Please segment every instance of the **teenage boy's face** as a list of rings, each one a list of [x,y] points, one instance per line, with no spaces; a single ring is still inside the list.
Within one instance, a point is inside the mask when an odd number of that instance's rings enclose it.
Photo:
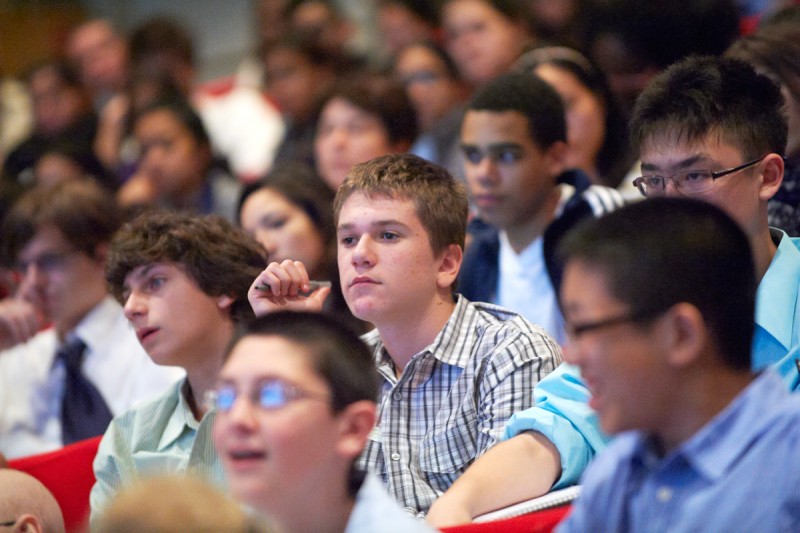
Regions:
[[[342,205],[337,228],[339,269],[343,294],[354,316],[377,325],[408,322],[409,317],[418,316],[424,312],[442,289],[449,289],[456,276],[443,266],[447,252],[434,256],[429,237],[418,216],[412,201],[381,196],[368,197],[360,193],[354,193]]]
[[[537,216],[552,193],[556,177],[562,170],[560,162],[554,158],[550,151],[540,149],[531,137],[527,118],[516,111],[497,112],[469,110],[463,120],[461,132],[461,144],[465,157],[465,172],[471,196],[483,219],[489,223],[502,229],[511,229],[525,225]]]
[[[721,171],[741,165],[748,161],[740,149],[720,139],[718,135],[709,135],[702,139],[688,142],[669,140],[651,140],[643,143],[641,150],[642,174],[669,176],[677,172],[692,170],[702,170]],[[763,162],[741,171],[724,176],[714,181],[709,189],[692,197],[717,205],[734,218],[748,235],[756,234],[760,225],[765,223],[765,213],[760,212],[760,204],[767,199],[762,197],[760,174],[763,168]],[[669,180],[663,194],[667,196],[683,196]]]
[[[220,374],[217,390],[236,393],[231,410],[218,412],[213,431],[214,441],[227,475],[231,490],[237,499],[262,511],[285,511],[302,504],[302,494],[312,494],[331,484],[344,481],[330,479],[330,465],[343,462],[336,457],[338,416],[333,414],[330,405],[330,388],[314,370],[305,347],[281,337],[270,335],[250,335],[237,342]],[[266,383],[294,386],[300,391],[300,397],[287,401],[284,405],[266,408],[253,402]]]
[[[123,290],[124,311],[143,347],[154,362],[160,365],[172,365],[184,367],[195,365],[209,349],[208,344],[212,337],[229,327],[229,314],[227,310],[231,300],[227,297],[212,297],[203,292],[196,282],[178,265],[171,263],[152,263],[134,268],[125,278]]]
[[[570,335],[563,351],[565,361],[578,366],[591,394],[589,405],[597,412],[602,430],[609,434],[632,429],[657,430],[663,409],[670,409],[669,394],[663,383],[667,370],[664,355],[659,353],[658,330],[623,320],[614,324],[580,332],[581,326],[625,316],[631,311],[628,306],[610,294],[604,274],[598,269],[579,261],[569,261],[565,267],[561,291],[561,302]]]
[[[76,249],[55,226],[47,225],[38,230],[34,236],[20,251],[17,258],[18,269],[21,276],[20,287],[20,296],[34,305],[41,314],[44,321],[52,321],[57,331],[62,335],[76,327],[79,321],[107,294],[104,273],[105,261],[101,258],[93,258]]]

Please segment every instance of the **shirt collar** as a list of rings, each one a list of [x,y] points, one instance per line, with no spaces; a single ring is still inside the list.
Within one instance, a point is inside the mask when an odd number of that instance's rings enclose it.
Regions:
[[[174,407],[170,415],[158,444],[158,450],[163,451],[173,445],[175,441],[179,440],[187,431],[196,432],[200,424],[194,417],[190,408],[186,395],[188,392],[188,382],[185,377],[175,385],[173,385],[172,396],[175,400]]]
[[[728,406],[679,447],[662,460],[654,459],[655,454],[652,441],[647,438],[642,439],[635,457],[636,462],[650,468],[680,460],[686,462],[699,474],[710,480],[719,479],[746,453],[752,442],[758,438],[772,423],[770,417],[763,415],[778,404],[786,393],[778,377],[770,370],[766,370],[753,380],[744,390],[740,392]]]
[[[86,345],[88,349],[86,354],[96,353],[100,347],[107,344],[106,338],[114,331],[114,325],[119,316],[120,305],[111,297],[107,295],[93,308],[84,317],[73,331],[67,337],[75,336],[81,339]]]
[[[782,231],[771,228],[770,233],[774,240],[779,239],[777,251],[757,289],[757,301],[755,317],[756,324],[770,334],[788,350],[792,343],[793,327],[798,295],[796,290],[788,290],[787,281],[800,279],[800,252],[789,237]]]

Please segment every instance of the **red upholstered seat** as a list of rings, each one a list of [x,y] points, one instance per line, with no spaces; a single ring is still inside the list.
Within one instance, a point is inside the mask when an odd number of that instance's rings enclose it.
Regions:
[[[445,528],[440,531],[447,533],[547,533],[553,530],[558,523],[563,519],[571,508],[571,504],[533,512],[512,518],[479,523],[473,523]]]
[[[67,532],[81,531],[89,512],[89,493],[95,481],[92,465],[101,437],[100,436],[75,443],[53,452],[11,460],[7,466],[27,473],[36,478],[50,490],[60,505],[64,518]]]

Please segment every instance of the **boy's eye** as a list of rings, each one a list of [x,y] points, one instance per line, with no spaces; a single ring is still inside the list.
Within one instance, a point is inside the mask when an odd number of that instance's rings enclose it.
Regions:
[[[493,161],[500,163],[504,163],[508,164],[517,162],[520,159],[521,155],[518,150],[508,149],[499,149],[501,150],[494,151],[491,155]]]
[[[399,237],[396,233],[390,232],[386,231],[388,232],[385,232],[381,233],[380,238],[383,240],[395,240]]]
[[[152,290],[156,290],[162,286],[164,285],[165,279],[160,277],[154,277],[149,280],[148,279],[147,287]]]
[[[354,244],[355,240],[355,238],[350,236],[345,236],[340,239],[341,244],[347,246]]]
[[[465,157],[470,163],[475,164],[479,164],[483,158],[483,154],[476,148],[464,147],[463,150]]]

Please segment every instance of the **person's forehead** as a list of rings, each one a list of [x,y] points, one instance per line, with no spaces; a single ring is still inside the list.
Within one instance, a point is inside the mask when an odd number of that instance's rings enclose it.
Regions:
[[[530,131],[528,118],[523,113],[512,109],[499,111],[491,110],[469,109],[466,114],[461,129],[462,138],[465,134],[472,134],[483,137],[503,137],[517,142],[532,141]]]
[[[29,259],[38,254],[43,253],[57,251],[62,251],[66,248],[70,248],[72,244],[64,235],[60,229],[54,225],[50,224],[45,224],[37,229],[32,239],[20,250],[18,259]]]
[[[360,211],[366,209],[380,212],[388,220],[396,220],[407,225],[419,224],[420,220],[417,214],[415,202],[410,198],[398,194],[392,195],[380,193],[369,194],[365,192],[355,191],[343,202],[339,218],[339,224],[355,222],[359,222],[356,210]]]
[[[647,139],[642,143],[640,154],[643,167],[653,166],[658,167],[667,167],[679,165],[683,162],[690,160],[736,164],[743,158],[742,150],[733,144],[726,141],[716,134],[710,133],[703,137],[692,139],[677,138],[673,136],[665,136]]]
[[[308,382],[309,380],[320,379],[313,370],[311,355],[307,347],[299,343],[275,334],[249,334],[240,339],[233,348],[221,373],[221,379],[226,380],[245,380],[250,381],[268,379],[287,379],[294,382]]]

